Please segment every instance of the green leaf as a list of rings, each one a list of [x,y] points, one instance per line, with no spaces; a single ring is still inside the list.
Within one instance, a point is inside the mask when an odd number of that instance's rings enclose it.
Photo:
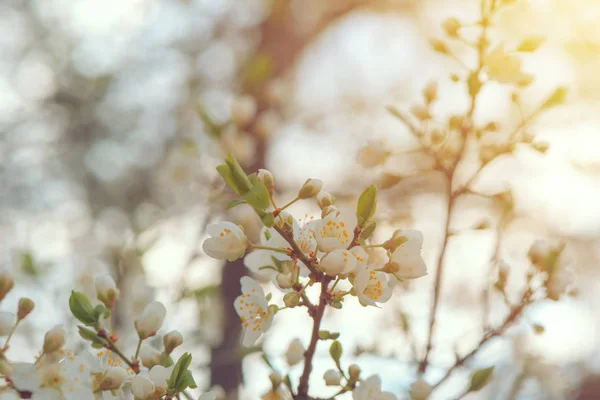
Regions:
[[[103,305],[99,304],[94,308],[94,314],[97,320],[99,320],[101,317],[106,318],[110,315],[110,309],[109,309]]]
[[[336,340],[331,344],[329,351],[332,358],[336,363],[336,365],[338,364],[340,359],[343,352],[342,346],[340,342]]]
[[[376,228],[376,221],[367,221],[364,226],[358,238],[358,242],[360,243],[364,243],[373,233]]]
[[[471,374],[470,385],[468,391],[471,392],[478,391],[485,387],[491,380],[493,374],[494,366],[489,367],[481,369],[475,371]]]
[[[257,173],[253,173],[249,175],[248,174],[248,178],[252,185],[254,185],[258,183]]]
[[[237,185],[241,190],[243,195],[249,190],[250,190],[252,186],[250,181],[247,175],[243,170],[239,163],[237,161],[232,155],[228,155],[225,162],[231,172],[233,178]]]
[[[563,87],[560,87],[554,90],[554,91],[542,105],[539,109],[543,110],[562,104],[565,100],[567,92],[567,89]]]
[[[208,133],[217,138],[221,136],[222,127],[214,123],[206,111],[202,106],[199,105],[195,108],[198,115],[202,120],[208,130]]]
[[[520,43],[516,50],[520,52],[532,52],[536,50],[544,41],[545,39],[541,37],[532,37],[526,39]]]
[[[96,332],[92,330],[79,325],[78,328],[78,332],[80,336],[81,337],[85,340],[91,342],[92,346],[96,348],[100,348],[104,347],[104,345],[103,341],[99,338]]]
[[[375,185],[370,185],[361,195],[358,200],[357,207],[356,215],[358,220],[358,225],[362,226],[371,218],[372,218],[376,210],[377,202],[377,190]]]
[[[167,381],[169,389],[173,389],[177,390],[185,378],[185,373],[190,365],[192,360],[192,356],[188,353],[184,353],[179,359],[175,365],[173,369],[170,377]]]
[[[242,193],[241,189],[240,189],[235,180],[232,173],[227,165],[220,165],[216,167],[217,171],[223,179],[228,186],[235,192],[239,195],[243,194]]]
[[[241,199],[234,199],[230,201],[229,201],[226,206],[226,210],[229,210],[239,205],[246,204],[248,203],[245,200]]]
[[[160,365],[161,365],[165,367],[169,367],[174,364],[174,363],[171,357],[163,352],[160,355]]]
[[[83,293],[72,291],[71,295],[69,299],[69,307],[74,317],[87,326],[95,325],[100,317],[96,316],[95,310],[90,301]]]
[[[270,228],[274,226],[274,217],[272,213],[270,212],[265,214],[261,217],[261,219],[262,223],[268,228]]]
[[[185,389],[190,388],[195,389],[197,386],[193,377],[192,373],[188,370],[185,370],[183,376],[175,389],[179,392],[183,392]]]
[[[254,208],[264,210],[269,207],[270,203],[270,196],[268,191],[264,184],[260,182],[258,182],[244,195],[243,199]]]

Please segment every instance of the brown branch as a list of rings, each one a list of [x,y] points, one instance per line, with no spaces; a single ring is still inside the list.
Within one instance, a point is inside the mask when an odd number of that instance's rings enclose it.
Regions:
[[[286,232],[275,224],[273,227],[288,243],[291,247],[294,253],[293,256],[297,257],[301,261],[305,264],[312,274],[314,274],[318,279],[322,274],[319,270],[316,265],[316,261],[308,257],[299,247],[293,238],[293,236]]]
[[[312,372],[312,363],[316,348],[319,339],[318,335],[322,319],[328,300],[328,285],[331,281],[332,278],[326,275],[322,275],[321,282],[321,290],[319,303],[313,317],[313,326],[310,343],[304,355],[304,369],[298,385],[298,393],[295,397],[295,400],[309,400],[308,393],[310,373]]]
[[[446,373],[437,383],[432,386],[434,389],[438,387],[451,376],[452,372],[476,355],[483,345],[493,338],[502,335],[518,318],[520,316],[527,305],[531,304],[531,297],[533,293],[529,287],[524,293],[518,306],[513,307],[511,311],[500,326],[495,329],[489,331],[485,334],[476,347],[464,356],[457,359],[454,364],[448,369]]]

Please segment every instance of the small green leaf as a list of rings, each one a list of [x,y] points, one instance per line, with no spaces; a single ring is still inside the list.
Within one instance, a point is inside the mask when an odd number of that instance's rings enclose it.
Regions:
[[[565,100],[567,92],[567,89],[563,87],[559,87],[554,91],[542,105],[539,109],[543,110],[562,104]]]
[[[216,168],[218,172],[228,186],[235,192],[239,195],[241,195],[241,190],[234,179],[232,174],[228,166],[226,165],[220,165],[216,167]]]
[[[329,331],[325,330],[321,330],[318,332],[318,336],[320,340],[325,340],[329,339],[330,333]]]
[[[450,51],[446,43],[441,40],[437,39],[430,39],[429,42],[434,51],[435,51],[442,54],[449,54]]]
[[[185,389],[190,388],[195,389],[197,386],[193,377],[192,373],[188,370],[184,371],[183,375],[178,384],[176,388],[177,392],[183,392]]]
[[[226,210],[229,210],[239,205],[246,204],[248,203],[245,200],[241,199],[234,199],[230,201],[229,201],[226,206]]]
[[[192,356],[188,353],[184,353],[179,359],[175,365],[169,378],[167,382],[168,384],[168,388],[177,390],[180,386],[182,381],[186,378],[185,374],[192,360]]]
[[[95,310],[90,301],[83,293],[72,291],[71,295],[69,299],[69,307],[74,317],[87,326],[91,326],[97,323],[99,318],[96,314]]]
[[[336,365],[338,364],[340,359],[343,352],[342,346],[340,342],[336,340],[331,344],[329,351],[332,358],[336,363]]]
[[[264,210],[269,207],[270,203],[270,196],[268,191],[264,184],[260,182],[258,182],[244,195],[243,199],[254,208]]]
[[[373,233],[376,228],[376,221],[367,221],[364,226],[358,238],[358,242],[360,243],[364,243]]]
[[[174,364],[174,363],[171,357],[163,352],[160,355],[160,365],[161,365],[165,367],[169,367]]]
[[[99,304],[94,309],[94,314],[96,318],[97,321],[101,318],[107,318],[110,314],[110,309],[109,309],[103,305]]]
[[[269,213],[264,214],[261,218],[262,223],[268,228],[270,228],[274,226],[274,217],[272,213],[271,212],[267,212]]]
[[[536,50],[543,43],[545,39],[541,37],[533,37],[526,39],[520,43],[516,50],[520,52],[532,52]]]
[[[92,330],[79,325],[78,328],[78,332],[80,336],[81,337],[85,340],[91,342],[92,346],[96,348],[100,348],[104,347],[104,344],[102,340],[98,336],[96,332]]]
[[[471,374],[470,385],[468,391],[471,392],[478,391],[485,387],[491,380],[493,374],[494,366],[492,366],[487,368],[481,369],[475,371]]]
[[[356,215],[358,220],[358,225],[362,226],[371,218],[372,218],[376,210],[377,202],[377,190],[375,185],[370,185],[361,195],[358,200],[357,207]]]
[[[251,189],[252,185],[247,175],[243,170],[239,163],[237,161],[232,155],[228,155],[225,161],[226,165],[228,166],[234,180],[241,191],[243,195],[244,194]]]

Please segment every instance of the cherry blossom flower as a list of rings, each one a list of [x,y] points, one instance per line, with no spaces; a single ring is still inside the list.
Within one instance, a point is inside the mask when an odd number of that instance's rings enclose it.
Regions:
[[[156,301],[147,305],[139,319],[134,322],[136,330],[140,339],[145,339],[155,335],[162,325],[166,314],[166,309],[162,303]]]
[[[317,221],[315,228],[315,235],[317,244],[320,251],[327,252],[347,248],[352,240],[354,233],[354,229],[356,225],[356,217],[353,215],[346,214],[339,212],[333,212],[325,216],[322,220]]]
[[[405,239],[406,241],[398,246],[392,254],[390,262],[395,263],[391,272],[399,279],[415,279],[427,275],[427,268],[421,254],[423,239],[421,232],[414,230],[405,230],[400,232],[400,237]]]
[[[396,396],[389,392],[383,392],[381,389],[381,381],[380,376],[374,375],[363,381],[360,381],[359,386],[353,390],[352,395],[353,400],[396,400]]]
[[[205,253],[211,257],[218,259],[232,261],[243,257],[246,252],[247,246],[247,238],[242,229],[238,226],[230,222],[225,221],[209,225],[207,231],[211,237],[205,240],[203,244],[203,249]]]
[[[260,285],[256,281],[249,277],[243,277],[241,280],[242,295],[237,297],[234,304],[236,310],[241,319],[244,330],[242,344],[247,347],[255,344],[260,337],[270,326],[274,315],[274,311],[273,307],[269,307],[268,302]]]
[[[368,266],[365,266],[357,271],[353,284],[354,289],[359,300],[364,305],[377,306],[377,303],[382,303],[388,301],[392,295],[395,282],[393,279],[388,279],[388,275],[383,272],[375,270]]]

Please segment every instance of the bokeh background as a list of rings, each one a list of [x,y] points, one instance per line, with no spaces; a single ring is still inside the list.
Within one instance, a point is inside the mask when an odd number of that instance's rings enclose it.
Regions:
[[[398,288],[397,297],[381,309],[364,309],[356,303],[326,315],[325,328],[342,332],[346,363],[358,362],[366,374],[380,373],[385,388],[404,398],[417,375],[410,342],[420,355],[426,339],[435,264],[444,235],[445,189],[411,153],[416,143],[404,125],[385,111],[389,104],[403,109],[419,101],[423,87],[432,80],[440,82],[436,114],[443,118],[465,109],[468,101],[465,90],[448,77],[460,71],[460,63],[432,51],[427,39],[441,35],[440,24],[450,16],[471,22],[478,19],[479,1],[465,0],[5,0],[0,3],[0,232],[3,264],[17,276],[17,288],[2,305],[11,309],[23,294],[36,300],[35,316],[24,323],[12,345],[24,361],[40,347],[43,332],[59,322],[71,327],[71,347],[79,346],[65,300],[73,286],[93,294],[93,275],[107,272],[116,277],[123,294],[117,324],[127,342],[131,321],[152,298],[168,304],[167,328],[179,328],[188,339],[182,351],[192,351],[200,388],[222,385],[233,399],[256,399],[269,388],[268,369],[257,350],[242,358],[238,349],[239,322],[230,304],[239,292],[239,277],[248,272],[240,261],[224,266],[205,256],[200,249],[206,224],[226,217],[244,225],[251,236],[259,233],[256,219],[243,206],[226,215],[224,208],[228,194],[213,169],[228,152],[234,154],[250,171],[263,166],[274,172],[280,197],[289,199],[308,176],[321,178],[340,204],[351,203],[365,186],[376,182],[380,187],[380,236],[393,227],[421,229],[425,237],[423,253],[430,270],[429,276]],[[491,194],[512,190],[515,218],[500,230],[496,221],[498,210],[483,201],[465,204],[453,223],[458,230],[489,217],[491,226],[454,235],[450,243],[430,378],[436,380],[453,361],[453,353],[469,350],[481,335],[481,291],[490,281],[488,262],[501,230],[500,257],[512,266],[507,293],[518,297],[530,243],[544,238],[565,240],[576,278],[576,294],[557,302],[544,301],[529,310],[521,323],[483,349],[469,367],[496,365],[496,379],[485,391],[468,396],[474,399],[527,399],[600,398],[598,324],[598,264],[600,257],[600,52],[600,3],[593,0],[517,0],[498,16],[491,38],[513,46],[532,34],[546,39],[538,51],[523,57],[523,69],[536,78],[521,94],[524,105],[532,108],[557,86],[568,87],[567,102],[540,115],[528,129],[550,145],[545,153],[520,148],[491,164],[476,184],[479,191]],[[288,372],[283,355],[292,337],[308,341],[311,324],[304,312],[293,310],[278,317],[262,348],[276,370]],[[481,98],[475,121],[492,121],[507,129],[519,121],[507,87],[490,83]],[[365,169],[355,162],[358,150],[372,140],[382,140],[393,155],[375,168]],[[458,371],[434,396],[435,400],[455,398],[464,386],[470,370]],[[328,394],[320,376],[332,366],[325,345],[318,349],[311,388]],[[291,209],[300,215],[318,215],[316,204],[300,204]],[[492,297],[492,320],[501,318],[505,310],[500,300]],[[411,317],[411,336],[402,330],[402,314]],[[295,366],[290,374],[297,379],[301,371]]]

